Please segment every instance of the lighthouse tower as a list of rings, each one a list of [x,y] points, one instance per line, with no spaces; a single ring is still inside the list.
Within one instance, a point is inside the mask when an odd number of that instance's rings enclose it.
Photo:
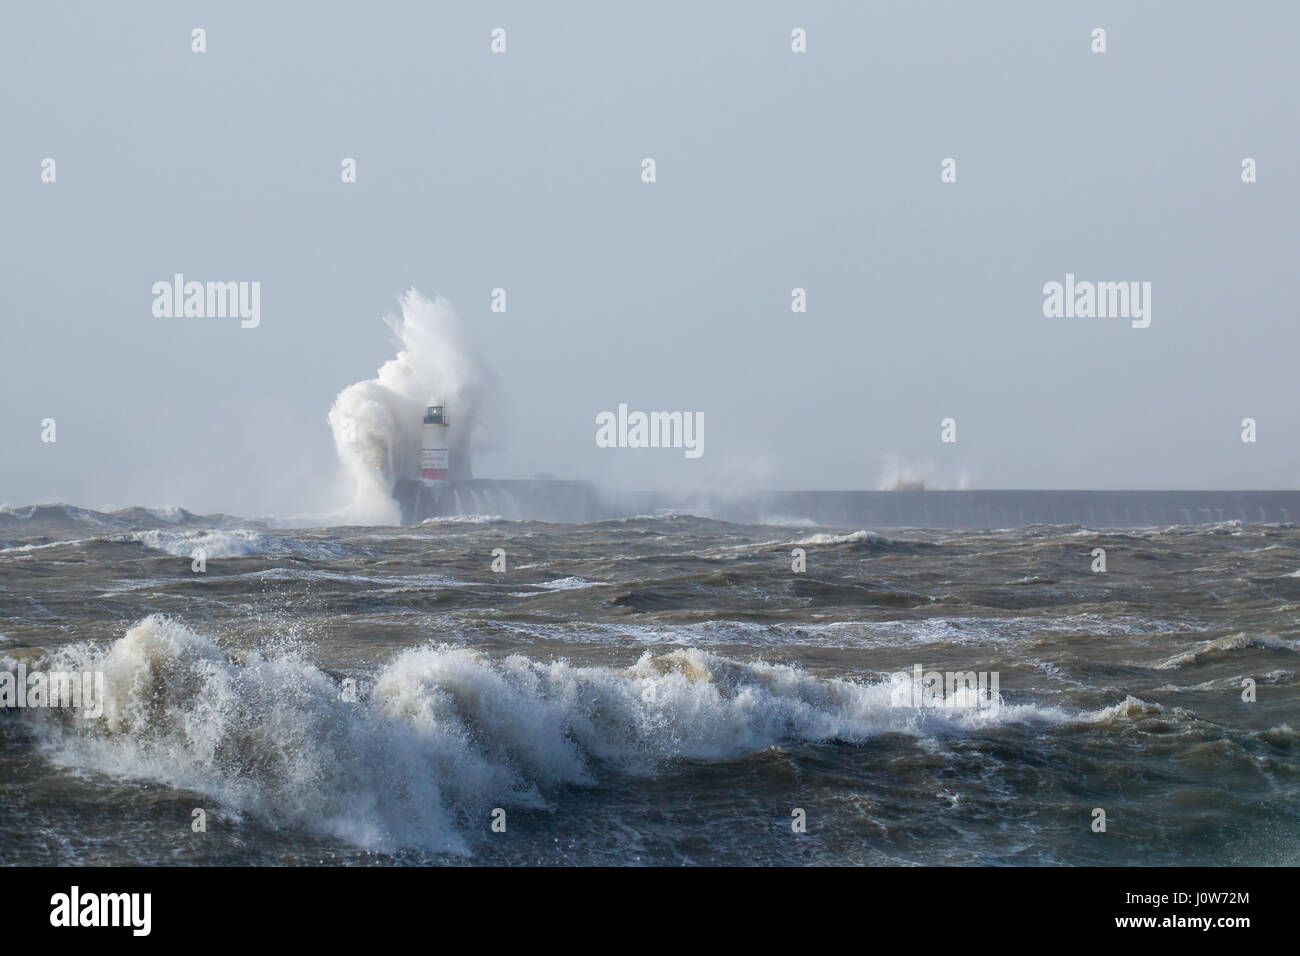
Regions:
[[[422,423],[421,435],[420,476],[423,480],[446,481],[450,479],[449,460],[448,425],[442,403],[436,400],[431,400]]]

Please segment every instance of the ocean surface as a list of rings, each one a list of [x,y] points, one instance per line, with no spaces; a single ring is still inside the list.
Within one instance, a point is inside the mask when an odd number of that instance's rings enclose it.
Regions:
[[[1072,525],[971,532],[731,524],[682,514],[567,525],[466,516],[405,527],[287,528],[275,522],[135,508],[106,514],[59,505],[0,509],[0,670],[103,674],[102,714],[33,706],[0,709],[0,864],[841,865],[1294,865],[1300,861],[1300,531],[1293,525],[1227,523],[1112,533]],[[937,698],[914,680],[917,669],[990,675],[982,693],[947,686]],[[1095,548],[1105,549],[1106,571],[1093,571]],[[800,548],[807,570],[791,570]]]

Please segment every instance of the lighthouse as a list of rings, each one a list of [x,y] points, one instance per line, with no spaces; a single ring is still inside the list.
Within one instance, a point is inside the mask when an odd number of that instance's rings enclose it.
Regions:
[[[427,408],[422,424],[421,434],[420,475],[421,479],[433,481],[446,481],[450,479],[449,460],[448,426],[443,404],[434,398]]]

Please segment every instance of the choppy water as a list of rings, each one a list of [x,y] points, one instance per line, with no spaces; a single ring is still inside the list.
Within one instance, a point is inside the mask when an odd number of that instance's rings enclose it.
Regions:
[[[0,511],[0,660],[0,669],[95,670],[105,673],[105,713],[91,720],[48,709],[0,710],[0,862],[8,863],[973,864],[1295,864],[1300,858],[1300,696],[1296,681],[1300,613],[1300,532],[1294,526],[1229,524],[1120,533],[1042,526],[995,532],[880,532],[736,525],[679,515],[568,526],[468,518],[405,528],[286,529],[232,518],[133,509],[108,515],[54,506]],[[997,673],[1001,706],[916,707],[889,675],[922,668]],[[207,810],[208,832],[191,832],[193,809]],[[806,551],[807,572],[791,572],[792,548]],[[1107,573],[1091,571],[1095,547],[1106,548]],[[1096,807],[1107,811],[1106,833],[1091,832]],[[505,810],[506,833],[491,832],[493,809]],[[491,571],[494,548],[505,549],[506,573]],[[792,832],[794,809],[806,812],[807,832]],[[206,571],[191,570],[196,547],[206,551]],[[1241,700],[1246,678],[1256,681],[1256,702]],[[343,681],[357,681],[357,700],[344,700]]]

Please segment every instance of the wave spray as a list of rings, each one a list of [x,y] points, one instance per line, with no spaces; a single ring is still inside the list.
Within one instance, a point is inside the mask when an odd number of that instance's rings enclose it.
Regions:
[[[397,354],[379,369],[376,377],[350,385],[338,394],[328,415],[345,482],[350,485],[348,503],[330,517],[341,524],[390,525],[400,524],[400,509],[392,494],[395,480],[418,475],[420,424],[426,406],[435,398],[446,405],[457,426],[452,431],[450,453],[456,461],[468,462],[471,435],[479,415],[490,374],[467,343],[461,322],[447,300],[438,296],[431,300],[412,288],[400,298],[400,316],[386,315],[384,319],[394,333]]]

